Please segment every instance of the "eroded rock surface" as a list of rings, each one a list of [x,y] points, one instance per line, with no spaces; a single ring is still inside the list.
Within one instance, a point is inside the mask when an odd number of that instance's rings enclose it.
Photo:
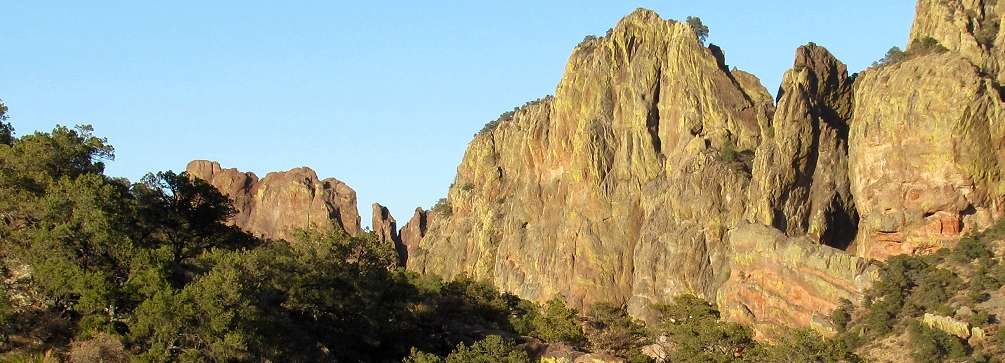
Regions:
[[[186,170],[189,175],[206,180],[233,200],[238,213],[230,222],[249,233],[266,238],[285,239],[291,238],[295,229],[316,225],[324,228],[329,227],[340,228],[352,236],[360,233],[360,219],[356,206],[356,193],[347,185],[333,178],[319,180],[315,172],[305,166],[284,172],[272,172],[260,180],[254,173],[222,168],[219,163],[203,160],[189,162]]]
[[[848,75],[846,66],[833,57],[826,49],[812,43],[797,49],[793,69],[786,72],[780,88],[779,103],[763,142],[757,147],[749,193],[748,221],[776,227],[790,236],[811,235],[809,239],[842,249],[848,248],[854,239],[858,217],[852,196],[848,176],[848,122],[851,118],[853,105],[852,80]]]
[[[398,256],[398,261],[401,266],[404,266],[407,259],[407,251],[400,238],[396,220],[391,215],[389,210],[385,207],[375,202],[372,206],[372,229],[376,236],[379,242],[389,244],[393,246]]]
[[[743,223],[729,232],[731,251],[729,265],[729,278],[717,292],[717,300],[724,318],[751,326],[759,333],[770,332],[779,326],[793,326],[810,327],[823,332],[837,332],[828,314],[840,305],[841,300],[860,301],[864,292],[878,276],[878,268],[866,259],[854,256],[828,246],[818,244],[810,236],[788,237],[777,229],[764,225]]]
[[[733,151],[753,150],[761,140],[758,114],[771,106],[762,104],[766,90],[752,81],[743,87],[685,23],[664,20],[652,11],[640,9],[620,21],[609,36],[583,43],[573,51],[555,96],[527,106],[492,131],[477,136],[470,144],[448,196],[451,216],[434,221],[409,264],[410,269],[437,273],[448,278],[463,274],[490,280],[503,289],[539,301],[562,293],[574,307],[598,301],[630,302],[636,308],[667,300],[677,293],[694,292],[712,299],[726,259],[725,232],[743,218],[746,185],[749,181],[742,162],[722,156],[724,148]]]
[[[954,243],[968,230],[987,228],[993,220],[1002,216],[1005,187],[1002,182],[1002,162],[1005,158],[1005,129],[1002,122],[1002,101],[999,87],[966,58],[955,52],[931,54],[862,72],[855,84],[856,104],[851,125],[849,158],[852,189],[861,218],[856,251],[859,256],[881,259],[891,255],[927,253]]]

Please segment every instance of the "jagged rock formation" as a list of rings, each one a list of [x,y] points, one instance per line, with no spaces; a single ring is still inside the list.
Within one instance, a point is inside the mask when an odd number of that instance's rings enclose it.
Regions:
[[[404,265],[407,261],[409,257],[414,255],[420,242],[425,237],[432,214],[419,207],[415,211],[412,217],[399,232],[399,237],[401,242],[404,247],[404,255],[399,251]]]
[[[414,253],[409,254],[408,268],[452,277],[463,273],[490,280],[505,290],[539,301],[563,294],[574,307],[600,301],[627,303],[632,314],[645,317],[651,303],[666,302],[679,293],[694,293],[727,306],[734,319],[765,325],[782,322],[806,323],[837,304],[839,298],[855,298],[870,280],[869,263],[818,243],[847,247],[855,237],[857,217],[847,176],[847,125],[852,109],[851,81],[844,66],[823,49],[812,44],[797,50],[796,67],[787,74],[778,112],[758,78],[739,70],[728,71],[719,48],[703,46],[686,24],[663,20],[651,11],[638,10],[621,21],[609,36],[581,44],[574,51],[554,97],[523,107],[511,120],[475,137],[469,146],[448,196],[449,206],[437,215]],[[775,236],[747,224],[746,220],[782,228],[789,236]],[[775,257],[769,247],[790,252]],[[780,280],[792,285],[776,289]],[[771,236],[764,242],[752,236]]]
[[[431,225],[416,254],[409,259],[409,268],[441,274],[448,278],[463,274],[490,280],[504,289],[532,299],[546,299],[562,293],[574,305],[604,300],[626,302],[635,296],[640,307],[676,292],[695,292],[712,298],[726,260],[725,232],[743,218],[745,185],[750,181],[741,162],[722,159],[723,149],[751,150],[760,142],[759,112],[768,106],[758,106],[712,51],[705,47],[686,24],[662,19],[650,10],[638,10],[619,22],[610,36],[583,43],[573,51],[555,96],[517,111],[514,119],[476,137],[469,146],[448,196],[451,216]]]
[[[401,266],[405,266],[406,261],[408,256],[406,247],[402,243],[397,226],[396,220],[391,215],[387,208],[377,203],[372,204],[373,209],[372,220],[372,229],[376,236],[378,241],[393,245],[398,256],[398,261]]]
[[[260,180],[253,172],[241,172],[236,169],[222,169],[219,163],[202,160],[197,160],[189,163],[185,171],[191,176],[206,180],[234,201],[237,215],[229,222],[248,232],[265,238],[286,239],[291,238],[295,229],[308,227],[314,224],[321,227],[336,226],[351,235],[360,234],[360,218],[357,211],[355,191],[342,182],[332,178],[319,180],[315,172],[305,166],[285,172],[270,173]]]
[[[757,149],[749,195],[748,221],[776,227],[790,236],[810,235],[812,239],[840,249],[846,249],[854,239],[858,218],[850,189],[847,152],[848,123],[852,116],[852,80],[847,73],[847,66],[835,59],[825,48],[811,44],[797,49],[794,68],[785,73],[780,89],[779,102],[767,135]]]
[[[876,277],[876,268],[867,261],[901,253],[925,253],[956,242],[968,230],[981,229],[1005,214],[1005,127],[1001,84],[1005,46],[999,23],[1005,5],[987,0],[919,0],[907,60],[875,67],[855,76],[827,50],[812,43],[797,49],[793,68],[785,73],[777,102],[753,75],[727,67],[721,49],[703,44],[686,24],[662,19],[644,8],[627,15],[607,36],[582,42],[572,53],[555,95],[526,104],[510,118],[489,125],[470,142],[445,203],[429,211],[418,210],[400,232],[386,208],[374,204],[373,226],[380,239],[393,242],[407,268],[452,278],[462,274],[491,281],[503,290],[531,299],[545,300],[562,294],[574,308],[602,300],[626,304],[633,315],[646,318],[649,306],[689,292],[717,302],[727,318],[752,325],[761,334],[778,325],[812,326],[823,332],[831,329],[827,314],[844,298],[856,301]],[[261,203],[270,203],[269,214],[313,203],[313,199],[283,204],[260,196],[257,177],[203,162],[193,168],[234,198],[241,213],[234,223],[247,228],[262,228],[255,211]],[[342,225],[359,231],[358,215],[346,221],[348,204],[324,203]],[[300,186],[315,191],[316,176]],[[941,42],[948,51],[940,53],[930,39]]]

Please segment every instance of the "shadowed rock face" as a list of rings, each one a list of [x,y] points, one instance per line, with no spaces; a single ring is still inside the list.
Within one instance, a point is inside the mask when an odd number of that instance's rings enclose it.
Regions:
[[[408,257],[415,254],[419,244],[426,234],[430,220],[433,216],[433,214],[424,210],[420,207],[415,210],[411,219],[401,228],[399,236],[401,241],[405,248],[405,255],[403,256],[403,263],[407,263]]]
[[[197,160],[189,163],[186,169],[188,175],[206,180],[234,201],[237,215],[229,222],[248,232],[265,238],[290,239],[296,228],[304,228],[314,224],[323,227],[337,227],[352,235],[360,233],[360,218],[357,211],[355,191],[343,183],[333,178],[319,180],[313,170],[303,167],[284,172],[270,173],[260,180],[254,173],[222,168],[218,163],[202,160]]]
[[[398,261],[401,266],[405,266],[408,254],[405,245],[403,245],[397,229],[397,223],[387,208],[375,202],[372,206],[373,210],[372,219],[372,228],[379,242],[389,244],[393,246],[398,256]]]
[[[848,123],[852,115],[852,80],[847,73],[847,67],[836,59],[825,49],[811,43],[797,49],[794,68],[786,73],[780,88],[779,101],[769,131],[756,150],[747,216],[748,221],[775,227],[790,236],[810,235],[810,239],[841,249],[848,248],[854,239],[857,228],[858,217],[850,189],[847,152]]]

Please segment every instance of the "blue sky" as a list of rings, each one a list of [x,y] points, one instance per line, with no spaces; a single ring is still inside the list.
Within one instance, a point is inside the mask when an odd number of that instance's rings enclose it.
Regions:
[[[336,177],[356,189],[364,224],[369,224],[370,203],[384,203],[402,224],[417,206],[428,208],[446,193],[467,144],[484,123],[513,107],[554,92],[571,49],[588,34],[600,35],[637,7],[651,8],[665,18],[700,17],[710,29],[709,41],[725,49],[727,63],[754,74],[774,93],[785,70],[791,67],[795,47],[811,41],[828,48],[854,72],[864,69],[893,46],[905,46],[914,12],[913,0],[864,1],[598,1],[369,1],[289,2],[121,1],[77,2],[0,0],[0,98],[10,109],[10,120],[19,135],[60,125],[90,124],[116,148],[116,160],[108,164],[107,174],[138,180],[144,173],[165,170],[182,171],[190,159],[209,159],[263,176],[268,172],[309,165],[322,177]]]

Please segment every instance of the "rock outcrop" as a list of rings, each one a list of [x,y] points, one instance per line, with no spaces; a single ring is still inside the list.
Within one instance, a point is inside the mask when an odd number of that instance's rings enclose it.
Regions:
[[[1002,216],[1005,191],[1001,173],[1005,154],[1005,127],[1002,121],[1003,108],[1000,87],[977,67],[958,53],[948,52],[940,54],[930,54],[864,71],[855,82],[856,103],[854,120],[851,124],[849,154],[852,189],[861,218],[856,251],[859,256],[881,259],[891,255],[926,253],[954,243],[968,230],[985,228]]]
[[[818,244],[810,236],[788,237],[777,229],[764,225],[743,223],[729,232],[730,247],[729,278],[717,291],[717,299],[724,318],[751,326],[759,333],[770,332],[781,326],[812,327],[818,331],[837,333],[828,315],[845,299],[852,301],[861,301],[864,292],[879,275],[878,268],[866,259],[853,256],[836,249]]]
[[[429,222],[432,217],[431,213],[420,207],[415,210],[411,219],[403,226],[399,232],[399,237],[401,242],[404,246],[403,265],[407,261],[409,257],[415,254],[419,244],[426,235]]]
[[[324,228],[329,227],[340,228],[352,236],[361,233],[359,216],[357,211],[355,191],[342,182],[332,178],[319,180],[315,172],[305,166],[288,171],[270,173],[260,180],[254,173],[222,168],[219,163],[202,160],[197,160],[189,163],[186,169],[188,175],[206,180],[233,200],[237,213],[230,222],[249,233],[266,238],[283,239],[291,238],[295,229],[316,225]]]
[[[714,299],[717,284],[727,277],[721,273],[727,259],[726,231],[742,219],[748,176],[735,154],[758,146],[761,129],[758,114],[770,106],[763,104],[764,87],[748,83],[745,89],[722,64],[720,56],[704,46],[686,23],[662,20],[655,12],[639,9],[618,23],[610,35],[583,43],[574,50],[554,96],[519,109],[512,120],[476,137],[470,144],[448,196],[450,217],[435,220],[409,262],[410,269],[436,273],[448,278],[463,274],[490,280],[503,289],[531,299],[546,299],[562,293],[574,307],[598,301],[628,302],[640,309],[687,291]]]
[[[787,74],[777,112],[767,91],[753,75],[727,68],[718,48],[704,46],[685,23],[663,20],[650,11],[638,10],[618,23],[609,36],[585,42],[575,49],[554,97],[528,104],[494,129],[477,135],[467,149],[445,207],[428,213],[437,216],[407,262],[410,269],[452,277],[463,274],[491,281],[503,289],[529,299],[543,300],[562,294],[577,308],[600,300],[626,304],[634,316],[646,317],[650,304],[667,302],[680,293],[695,293],[728,308],[731,318],[756,324],[826,325],[821,317],[843,298],[855,299],[874,273],[868,262],[820,243],[845,248],[855,239],[857,215],[847,174],[847,131],[852,112],[852,82],[845,67],[824,49],[811,44],[798,50],[794,69]]]
[[[791,236],[809,235],[811,241],[817,241],[841,249],[848,248],[855,237],[858,219],[848,177],[848,122],[852,116],[852,79],[848,76],[847,67],[836,59],[825,49],[812,43],[797,50],[794,68],[785,73],[780,89],[779,102],[770,126],[762,143],[756,149],[751,182],[747,218],[750,222],[773,226]]]
[[[393,246],[398,256],[398,261],[401,266],[405,266],[406,261],[408,256],[406,247],[402,243],[397,226],[397,223],[387,208],[375,202],[372,206],[373,210],[372,219],[372,229],[376,236],[378,242],[389,244]]]

